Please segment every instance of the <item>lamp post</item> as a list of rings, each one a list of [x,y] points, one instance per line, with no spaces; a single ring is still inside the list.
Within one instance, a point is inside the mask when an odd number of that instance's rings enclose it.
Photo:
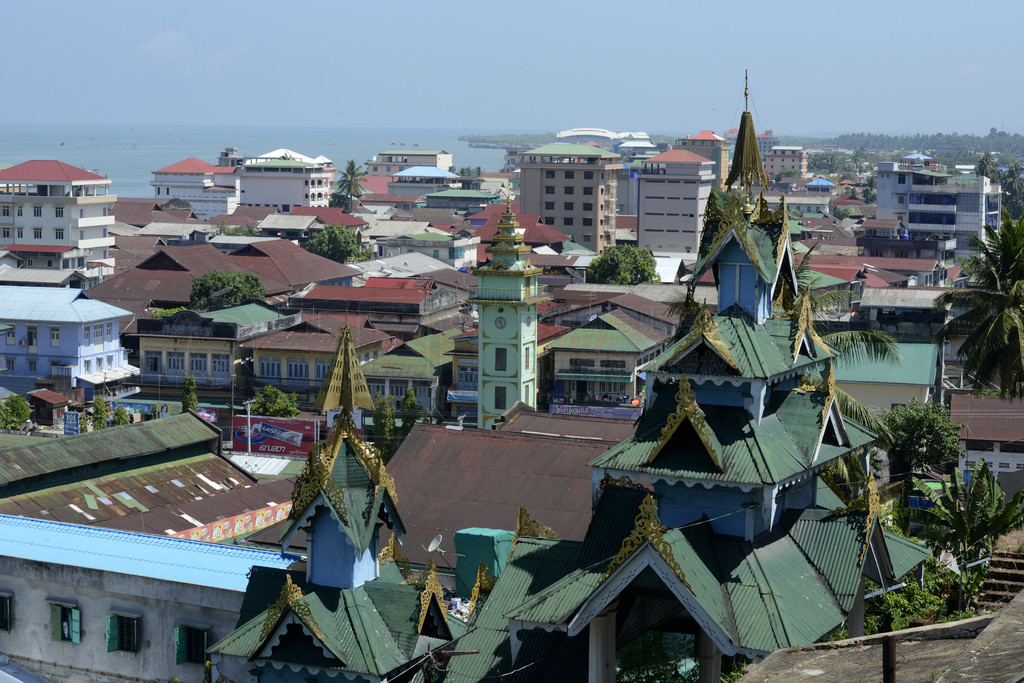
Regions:
[[[254,403],[255,399],[250,399],[243,402],[246,408],[247,414],[247,430],[246,434],[247,438],[247,451],[251,456],[251,405]]]

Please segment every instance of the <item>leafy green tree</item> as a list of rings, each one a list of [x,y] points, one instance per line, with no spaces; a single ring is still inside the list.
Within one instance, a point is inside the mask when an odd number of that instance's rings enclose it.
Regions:
[[[940,403],[921,403],[915,396],[907,405],[895,407],[884,415],[883,419],[891,436],[889,448],[891,474],[898,478],[929,465],[940,465],[957,457],[961,451],[960,438],[960,425],[951,421],[948,409]]]
[[[970,279],[969,288],[948,290],[936,298],[935,305],[939,311],[951,306],[955,317],[944,325],[936,336],[941,344],[964,338],[956,357],[963,360],[965,372],[978,389],[996,385],[1001,396],[1021,396],[1024,389],[1024,218],[1014,220],[1004,211],[1002,229],[987,225],[981,238],[972,234],[966,237],[971,254],[961,260],[963,271]]]
[[[979,574],[966,569],[965,564],[982,557],[991,550],[999,536],[1024,526],[1024,489],[1018,493],[1008,502],[996,477],[984,459],[980,459],[970,467],[968,481],[965,481],[960,469],[954,469],[950,482],[941,482],[941,493],[932,489],[915,477],[913,482],[918,491],[932,503],[932,507],[911,509],[911,516],[925,525],[923,534],[938,548],[947,550],[954,555],[965,572]],[[965,576],[965,584],[970,588],[981,587],[976,576]]]
[[[782,178],[797,178],[801,177],[801,173],[797,169],[791,168],[782,168],[774,175],[772,179],[778,183]]]
[[[179,312],[186,310],[185,306],[178,306],[180,307],[168,308],[160,308],[154,309],[152,316],[155,319],[172,316]]]
[[[586,281],[597,284],[632,285],[646,283],[660,283],[654,258],[649,251],[629,245],[617,245],[606,248],[602,254],[591,262],[586,271]]]
[[[840,221],[844,220],[850,217],[852,213],[850,208],[845,206],[837,206],[832,212],[832,216],[835,220]]]
[[[374,399],[373,416],[373,429],[374,445],[385,464],[390,461],[398,447],[395,421],[394,398],[390,396],[383,396],[378,392]]]
[[[352,198],[361,196],[364,192],[362,182],[365,178],[365,172],[363,172],[355,160],[348,160],[345,168],[340,177],[338,185],[338,191],[331,199],[331,206],[340,206],[350,211],[352,204]],[[336,200],[334,199],[340,195],[340,199]]]
[[[114,421],[114,425],[117,426],[128,425],[131,421],[126,409],[122,406],[118,406],[115,410],[113,415]]]
[[[1024,176],[1024,167],[1019,161],[1013,160],[1009,164],[1001,179],[1001,188],[1004,199],[1004,207],[1014,219],[1020,219],[1024,213]]]
[[[21,396],[17,394],[13,394],[4,399],[0,404],[0,427],[7,429],[18,429],[31,417],[31,409],[27,401]]]
[[[368,247],[359,247],[355,232],[336,224],[330,224],[320,231],[311,239],[306,244],[307,251],[340,263],[364,261],[372,258],[372,250]]]
[[[196,382],[193,375],[187,374],[183,383],[181,396],[182,412],[195,411],[198,407],[198,402],[196,388]]]
[[[399,406],[399,414],[402,420],[402,424],[398,431],[398,446],[408,436],[416,422],[422,417],[423,413],[416,398],[413,388],[408,388]]]
[[[94,411],[91,425],[93,430],[101,430],[107,428],[108,408],[106,402],[101,395],[97,395],[93,403],[93,407]]]
[[[266,385],[256,396],[250,409],[252,414],[271,417],[279,417],[290,418],[299,414],[297,394],[285,392],[271,385]]]
[[[211,308],[235,305],[249,299],[265,299],[267,295],[266,289],[256,274],[231,271],[211,271],[193,280],[189,308],[196,310],[206,310]]]
[[[623,683],[697,683],[698,669],[694,667],[684,673],[680,673],[680,669],[686,661],[695,657],[693,636],[652,630],[645,633],[621,648],[616,653],[618,670],[616,674],[616,680]]]
[[[985,151],[979,158],[975,166],[975,172],[979,177],[983,176],[987,177],[994,182],[999,182],[1000,180],[998,163],[994,156],[990,151]]]

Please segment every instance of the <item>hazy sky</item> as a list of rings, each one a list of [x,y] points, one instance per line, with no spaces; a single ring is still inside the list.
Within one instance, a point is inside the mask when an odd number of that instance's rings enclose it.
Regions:
[[[1,123],[220,123],[455,128],[460,130],[555,131],[580,125],[673,134],[734,127],[742,109],[743,69],[750,69],[752,104],[758,129],[771,128],[778,134],[830,134],[838,132],[987,132],[990,126],[1023,133],[1024,66],[1021,33],[1024,3],[975,1],[745,2],[694,2],[679,0],[463,2],[459,1],[348,0],[327,2],[63,2],[3,2]]]

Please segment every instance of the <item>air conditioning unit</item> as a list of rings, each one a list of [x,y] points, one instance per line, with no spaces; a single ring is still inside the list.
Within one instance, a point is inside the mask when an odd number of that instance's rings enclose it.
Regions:
[[[19,340],[18,343],[19,346],[26,346],[26,341],[24,340]]]

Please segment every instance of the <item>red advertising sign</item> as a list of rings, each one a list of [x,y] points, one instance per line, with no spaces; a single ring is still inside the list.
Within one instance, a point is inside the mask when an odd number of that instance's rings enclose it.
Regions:
[[[234,416],[232,428],[232,449],[237,452],[249,452],[248,426],[251,422],[252,433],[251,438],[251,452],[256,453],[280,455],[308,456],[316,435],[316,422],[311,420],[256,416],[243,416]]]
[[[291,501],[246,513],[174,534],[175,537],[193,540],[217,542],[252,531],[257,530],[286,519],[292,507]]]

